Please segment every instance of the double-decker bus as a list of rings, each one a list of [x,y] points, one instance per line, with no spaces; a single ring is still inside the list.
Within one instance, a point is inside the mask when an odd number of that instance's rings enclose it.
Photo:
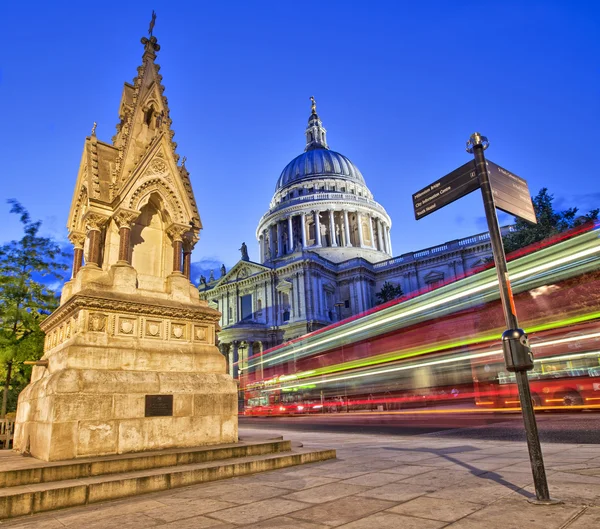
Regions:
[[[245,413],[249,415],[269,415],[370,410],[391,411],[418,406],[463,403],[490,409],[519,407],[515,378],[505,370],[499,338],[505,327],[495,269],[488,268],[441,287],[377,307],[364,315],[349,319],[251,357],[239,381],[245,403]],[[545,408],[565,407],[586,408],[600,407],[600,228],[597,224],[567,235],[551,244],[540,245],[510,257],[509,272],[521,325],[529,334],[536,360],[534,370],[529,373],[534,405]]]

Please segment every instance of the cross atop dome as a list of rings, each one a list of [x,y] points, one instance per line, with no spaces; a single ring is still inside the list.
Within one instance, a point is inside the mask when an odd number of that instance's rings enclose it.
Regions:
[[[311,114],[308,121],[308,125],[305,132],[306,138],[306,144],[305,151],[308,151],[318,149],[329,149],[326,140],[326,131],[316,111],[316,101],[314,96],[310,96],[311,104]]]

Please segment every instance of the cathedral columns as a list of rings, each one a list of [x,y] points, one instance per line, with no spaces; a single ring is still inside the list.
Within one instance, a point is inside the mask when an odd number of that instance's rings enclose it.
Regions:
[[[314,211],[315,227],[315,234],[316,246],[321,248],[322,244],[321,240],[320,221],[320,217],[319,219],[320,212],[318,211]]]
[[[337,246],[335,231],[335,227],[334,210],[330,208],[329,212],[330,235],[330,246],[334,247],[338,247]]]
[[[71,279],[75,278],[78,272],[82,265],[84,249],[85,239],[85,234],[81,232],[71,232],[69,235],[69,239],[73,244],[74,248],[74,252],[72,270],[72,274]]]
[[[91,211],[86,212],[85,219],[84,219],[87,231],[88,249],[88,256],[86,260],[86,265],[101,267],[101,232],[102,228],[108,220],[108,216]]]
[[[373,220],[371,216],[370,215],[366,217],[369,225],[369,231],[371,243],[371,247],[375,249],[376,249],[376,244],[374,239]]]
[[[286,253],[290,254],[293,252],[294,248],[293,232],[292,223],[292,217],[291,215],[287,217],[288,239],[288,249],[287,247],[288,252]]]
[[[262,264],[265,260],[264,253],[264,238],[262,233],[259,237],[259,260]]]
[[[361,213],[357,211],[356,213],[357,217],[358,233],[359,243],[359,247],[362,248],[364,247],[364,243],[362,229],[362,215]]]
[[[377,229],[378,249],[381,251],[385,251],[384,248],[382,234],[382,224],[381,220],[378,218],[376,219],[377,225]]]
[[[386,240],[389,252],[388,252],[391,257],[393,254],[391,242],[390,230],[389,226],[386,226],[385,229],[386,236]]]
[[[345,245],[346,247],[351,246],[350,233],[349,228],[349,224],[348,211],[344,209],[343,213],[344,217],[344,225],[345,241]]]
[[[302,249],[306,248],[306,215],[303,211],[301,214],[301,227],[302,245]]]
[[[277,256],[279,257],[283,255],[282,234],[282,227],[280,222],[276,222],[277,243]]]

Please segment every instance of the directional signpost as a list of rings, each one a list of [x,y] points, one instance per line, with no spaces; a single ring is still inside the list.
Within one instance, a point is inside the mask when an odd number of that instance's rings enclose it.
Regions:
[[[413,203],[416,221],[429,214],[462,197],[476,190],[479,186],[476,174],[474,161],[470,161],[442,178],[419,191],[413,195]]]
[[[522,218],[532,223],[537,223],[536,217],[527,183],[525,180],[517,176],[494,163],[486,159],[486,165],[493,196],[495,207],[515,216]]]
[[[525,332],[519,328],[496,211],[496,207],[530,222],[536,223],[535,213],[526,181],[503,168],[486,159],[483,152],[489,145],[488,139],[475,132],[467,143],[467,151],[474,154],[474,160],[462,166],[413,195],[413,203],[416,219],[418,220],[431,213],[477,189],[481,189],[492,248],[500,289],[500,295],[508,328],[502,335],[503,350],[507,371],[515,372],[523,416],[537,500],[529,500],[535,503],[552,504],[559,502],[550,498],[535,416],[527,374],[533,367],[533,355]]]

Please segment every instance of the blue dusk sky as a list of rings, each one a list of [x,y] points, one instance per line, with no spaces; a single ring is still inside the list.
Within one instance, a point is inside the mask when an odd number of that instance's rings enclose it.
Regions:
[[[3,2],[0,8],[0,83],[2,171],[0,202],[0,243],[21,236],[17,217],[8,213],[7,198],[17,198],[35,218],[42,219],[44,232],[66,242],[66,224],[84,141],[96,120],[98,139],[109,142],[115,131],[123,82],[133,80],[143,52],[140,38],[146,34],[152,9],[158,13],[154,32],[162,49],[158,55],[180,155],[185,155],[204,227],[193,257],[197,271],[237,263],[241,241],[247,242],[251,260],[259,260],[255,232],[260,217],[267,211],[281,169],[304,149],[304,131],[314,94],[331,148],[349,157],[362,172],[371,191],[392,217],[392,245],[396,255],[487,230],[480,197],[477,192],[417,222],[414,218],[411,194],[471,159],[463,147],[470,134],[478,130],[490,139],[487,157],[527,180],[533,195],[544,185],[555,195],[558,208],[577,206],[584,212],[600,205],[600,183],[595,153],[599,144],[600,88],[600,1],[561,1],[415,2],[401,1],[246,1],[132,2]]]

